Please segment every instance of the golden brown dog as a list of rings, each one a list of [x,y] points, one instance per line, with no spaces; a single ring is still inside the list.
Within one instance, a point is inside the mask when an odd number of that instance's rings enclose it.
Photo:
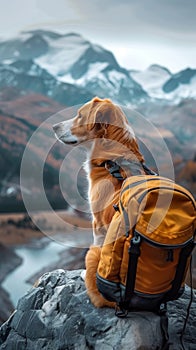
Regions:
[[[89,185],[89,198],[93,219],[93,226],[94,244],[87,253],[86,260],[86,274],[85,281],[88,294],[93,304],[98,307],[107,306],[114,307],[114,303],[106,301],[99,293],[96,286],[96,272],[100,257],[101,247],[103,245],[108,226],[111,221],[115,211],[112,205],[118,202],[122,182],[110,174],[107,167],[107,161],[111,160],[115,161],[122,158],[129,161],[132,166],[129,170],[121,169],[120,171],[123,177],[131,176],[134,172],[134,168],[137,168],[137,173],[144,173],[142,166],[143,158],[140,151],[132,129],[129,124],[123,111],[109,100],[95,98],[80,108],[75,118],[55,125],[53,127],[56,135],[59,140],[67,144],[77,145],[83,143],[87,149],[87,162],[85,167],[88,173]]]

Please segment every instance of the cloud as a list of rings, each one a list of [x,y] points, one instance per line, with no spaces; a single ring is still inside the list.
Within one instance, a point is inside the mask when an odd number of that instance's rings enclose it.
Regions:
[[[92,29],[94,33],[110,37],[116,40],[124,40],[136,38],[164,38],[168,40],[184,40],[193,41],[196,31],[196,23],[195,19],[196,7],[196,0],[190,0],[120,0],[60,0],[56,1],[50,0],[6,0],[8,1],[0,0],[1,9],[0,18],[0,33],[6,32],[6,25],[8,31],[22,29],[26,26],[40,25],[42,22],[46,24],[58,24],[62,26],[71,23],[74,25]]]
[[[126,55],[126,48],[130,55],[132,51],[135,58],[136,63],[137,59],[149,62],[151,56],[150,52],[153,52],[156,57],[160,56],[160,61],[164,61],[163,52],[168,51],[167,58],[171,51],[171,56],[176,62],[175,52],[175,48],[182,63],[184,55],[185,65],[192,65],[194,55],[196,55],[195,41],[196,25],[195,17],[196,9],[196,0],[190,0],[101,0],[60,0],[56,1],[52,0],[0,0],[1,11],[0,14],[0,31],[1,35],[8,34],[16,35],[18,31],[31,29],[44,28],[65,32],[74,31],[80,33],[88,39],[118,53],[119,57],[125,56],[126,62],[130,60]],[[143,48],[145,48],[143,57],[139,56]],[[120,55],[120,50],[125,52]]]
[[[71,0],[70,4],[72,3],[75,9],[79,11],[82,17],[87,20],[89,26],[97,26],[97,30],[103,31],[103,28],[112,28],[113,32],[117,37],[127,37],[133,34],[139,36],[144,35],[144,37],[148,35],[155,37],[161,35],[164,37],[177,38],[182,39],[188,36],[193,39],[196,31],[196,23],[195,19],[196,7],[196,0],[139,0],[141,1],[133,0],[106,0],[93,1],[85,0],[81,2],[77,0]]]

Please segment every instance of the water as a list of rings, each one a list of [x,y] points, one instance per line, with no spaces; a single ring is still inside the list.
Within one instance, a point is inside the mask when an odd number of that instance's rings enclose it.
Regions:
[[[51,241],[48,245],[42,248],[30,247],[22,247],[15,249],[16,254],[22,258],[23,260],[22,264],[9,274],[5,280],[3,281],[2,286],[9,294],[12,302],[15,307],[19,298],[23,296],[23,295],[33,286],[25,281],[35,273],[39,271],[43,268],[47,266],[51,263],[58,261],[60,252],[66,249],[65,247],[55,241]]]

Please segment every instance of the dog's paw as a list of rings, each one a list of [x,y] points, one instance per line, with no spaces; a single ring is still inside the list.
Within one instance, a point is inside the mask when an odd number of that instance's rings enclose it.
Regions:
[[[80,275],[83,280],[84,281],[85,281],[86,275],[86,270],[85,269],[83,270],[82,271]]]

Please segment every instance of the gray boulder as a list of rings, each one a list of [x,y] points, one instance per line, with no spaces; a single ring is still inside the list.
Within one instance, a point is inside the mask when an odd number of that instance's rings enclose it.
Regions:
[[[34,287],[19,300],[16,310],[9,319],[0,329],[0,350],[64,350],[68,349],[73,350],[93,349],[98,350],[156,350],[162,349],[162,335],[159,316],[149,312],[131,312],[126,319],[120,319],[116,317],[113,309],[104,308],[102,309],[96,309],[90,302],[86,292],[84,283],[80,276],[82,270],[69,271],[58,270],[44,274],[39,280],[36,287]],[[172,343],[169,349],[176,350],[181,350],[178,333],[182,328],[188,302],[190,290],[187,288],[182,298],[175,302],[169,304],[169,323],[170,335]],[[188,324],[186,329],[185,342],[186,349],[195,349],[196,337],[195,331],[196,315],[196,303],[194,299]]]

